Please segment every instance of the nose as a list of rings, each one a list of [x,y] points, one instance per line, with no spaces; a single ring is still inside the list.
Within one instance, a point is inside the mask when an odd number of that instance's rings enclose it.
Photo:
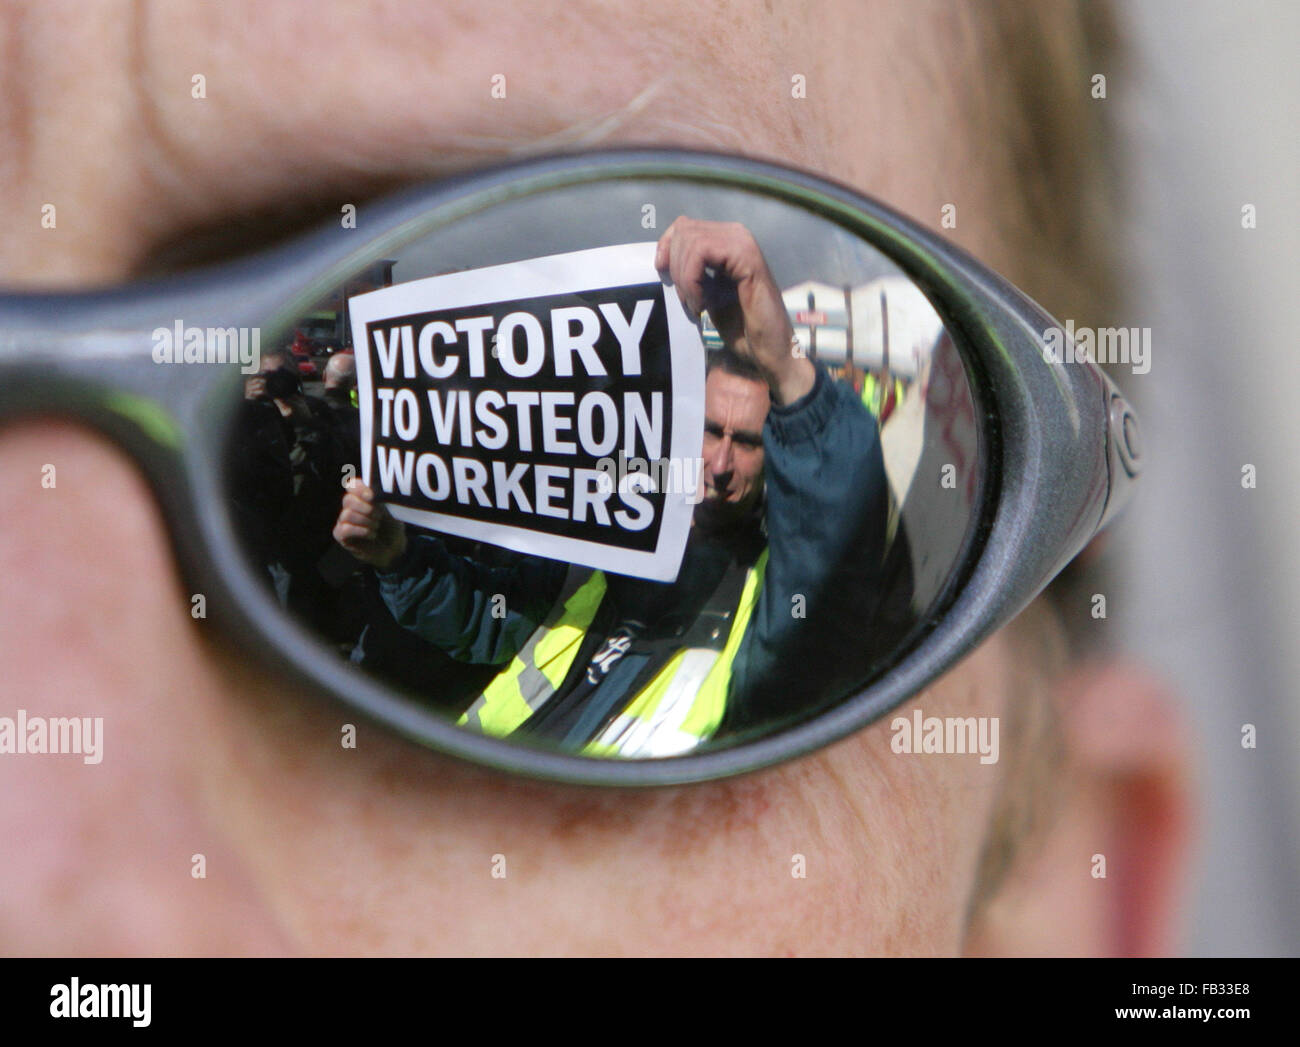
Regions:
[[[715,480],[720,477],[729,477],[733,467],[733,442],[730,434],[724,434],[716,443],[712,454],[709,459],[710,470]]]

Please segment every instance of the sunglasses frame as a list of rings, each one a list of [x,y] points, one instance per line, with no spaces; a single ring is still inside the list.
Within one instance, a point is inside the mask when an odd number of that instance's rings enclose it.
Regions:
[[[962,251],[919,225],[848,188],[796,169],[727,155],[679,150],[620,149],[527,160],[445,180],[363,207],[357,229],[327,228],[257,256],[160,281],[89,293],[0,295],[0,423],[31,415],[75,419],[110,437],[139,464],[161,506],[188,591],[204,594],[212,623],[267,665],[429,749],[477,764],[549,781],[606,786],[670,785],[715,779],[755,770],[811,752],[867,726],[916,695],[1028,604],[1122,506],[1140,467],[1135,413],[1107,376],[1091,362],[1052,362],[1044,332],[1065,330],[1035,303]],[[897,663],[861,691],[800,723],[748,742],[673,758],[625,760],[582,757],[476,734],[345,662],[277,605],[242,552],[229,513],[223,462],[241,376],[235,366],[155,363],[150,332],[173,325],[259,328],[274,338],[350,276],[405,244],[502,203],[555,189],[619,179],[683,180],[767,196],[827,219],[882,251],[927,294],[951,333],[965,365],[978,416],[981,475],[974,523],[940,606]]]

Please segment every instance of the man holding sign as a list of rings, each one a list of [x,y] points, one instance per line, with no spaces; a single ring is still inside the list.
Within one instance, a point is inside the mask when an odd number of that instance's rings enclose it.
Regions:
[[[698,331],[670,286],[654,271],[654,243],[594,248],[400,283],[349,300],[357,355],[365,478],[398,519],[431,530],[544,557],[661,581],[676,579],[690,526],[698,476],[683,477],[684,466],[697,464],[703,421],[703,354]],[[676,482],[654,482],[649,464],[676,467]]]
[[[791,689],[828,694],[860,682],[870,662],[856,637],[878,607],[888,492],[876,422],[849,390],[806,357],[796,342],[780,291],[754,238],[744,226],[680,217],[656,244],[653,263],[669,284],[663,318],[643,285],[587,306],[552,305],[551,360],[532,348],[523,309],[460,317],[427,336],[428,314],[408,314],[370,324],[381,374],[396,374],[405,345],[446,378],[455,366],[471,372],[484,331],[496,326],[496,355],[477,354],[479,376],[488,377],[492,358],[517,372],[533,366],[557,385],[549,422],[521,439],[522,423],[500,444],[515,453],[562,435],[579,453],[588,442],[612,449],[611,429],[632,433],[656,458],[662,445],[679,449],[689,423],[678,417],[671,433],[640,378],[667,372],[667,340],[644,337],[655,322],[667,331],[683,310],[694,320],[707,309],[725,344],[710,360],[704,385],[702,469],[682,548],[672,549],[670,499],[642,482],[600,483],[574,465],[544,504],[565,505],[569,539],[581,504],[585,523],[604,519],[656,524],[655,542],[643,545],[647,570],[613,569],[637,553],[635,547],[606,562],[599,546],[579,566],[531,555],[493,566],[452,554],[438,538],[413,537],[366,483],[352,481],[333,533],[342,546],[376,569],[385,602],[398,622],[461,661],[503,667],[460,719],[469,727],[500,736],[521,732],[595,755],[664,756],[687,752],[721,732],[734,734],[806,704]],[[460,490],[491,513],[519,463],[481,463],[452,465],[424,458],[429,490]],[[497,431],[476,406],[489,391],[444,388],[428,391],[433,423],[442,438],[456,435],[455,411],[476,420],[490,439]],[[413,522],[399,473],[421,469],[418,447],[403,466],[384,445],[382,416],[374,450],[378,478]],[[562,387],[585,371],[622,384],[623,406],[607,391],[615,410],[591,407],[584,430],[582,403],[603,404],[590,389]],[[540,501],[535,484],[506,499],[515,520]],[[389,428],[417,439],[414,415],[399,420],[395,405]],[[526,421],[509,403],[532,399],[517,391],[503,396],[501,414]],[[671,381],[689,386],[689,370],[675,359]],[[531,407],[540,421],[545,410],[540,391]],[[674,563],[672,577],[655,576],[666,559]]]

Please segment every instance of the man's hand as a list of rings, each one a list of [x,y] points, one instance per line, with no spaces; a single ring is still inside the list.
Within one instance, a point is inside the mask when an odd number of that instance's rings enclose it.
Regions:
[[[381,570],[387,569],[405,552],[407,542],[404,524],[391,516],[383,505],[375,499],[374,492],[359,479],[355,478],[348,483],[340,514],[333,530],[333,538],[356,558]]]
[[[694,220],[683,215],[673,222],[657,243],[655,266],[662,272],[667,272],[685,306],[697,316],[707,309],[725,343],[739,355],[751,359],[767,378],[771,391],[779,403],[790,403],[812,390],[816,373],[812,362],[793,350],[793,329],[779,289],[752,234],[741,224]]]

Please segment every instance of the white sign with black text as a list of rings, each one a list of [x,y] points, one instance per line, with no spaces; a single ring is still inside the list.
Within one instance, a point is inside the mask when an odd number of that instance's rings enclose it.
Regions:
[[[667,462],[698,462],[703,434],[704,350],[698,328],[654,267],[654,242],[591,249],[401,283],[349,299],[357,367],[363,450],[363,478],[396,517],[411,524],[542,556],[664,582],[676,578],[698,495],[693,484],[663,485]],[[646,463],[647,469],[608,468],[614,460]]]

